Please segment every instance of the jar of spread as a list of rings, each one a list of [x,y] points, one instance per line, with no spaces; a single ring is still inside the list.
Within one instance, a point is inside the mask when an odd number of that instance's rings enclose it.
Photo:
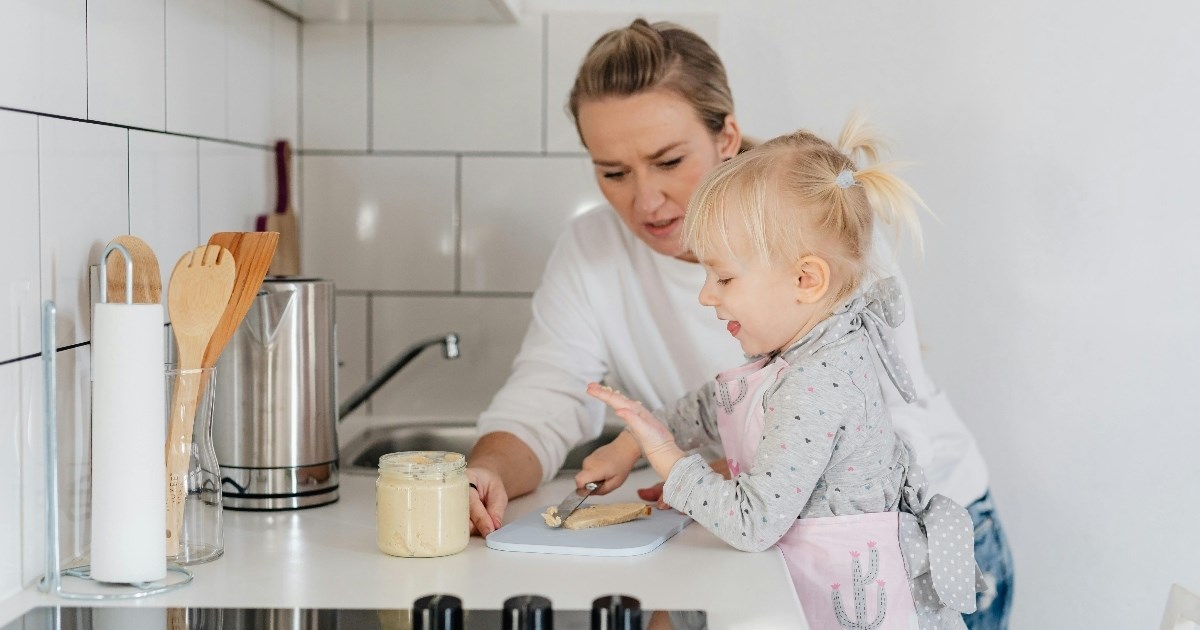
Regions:
[[[469,542],[469,488],[465,471],[466,461],[462,454],[442,451],[412,451],[387,454],[380,458],[376,488],[377,544],[380,550],[390,555],[405,557],[429,557],[449,555],[463,550]]]

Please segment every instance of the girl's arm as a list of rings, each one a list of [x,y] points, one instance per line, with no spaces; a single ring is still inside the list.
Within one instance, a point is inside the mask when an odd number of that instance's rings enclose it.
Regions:
[[[727,481],[717,474],[697,455],[679,459],[669,472],[665,486],[666,500],[734,547],[746,551],[760,551],[771,546],[788,531],[808,503],[816,487],[824,477],[849,419],[865,417],[865,398],[844,371],[817,365],[805,365],[803,369],[791,368],[782,375],[779,385],[767,398],[763,434],[752,462]]]
[[[719,444],[720,440],[716,422],[715,401],[715,381],[710,380],[700,388],[655,411],[653,415],[662,421],[670,431],[677,446],[684,450],[689,450],[712,445]]]

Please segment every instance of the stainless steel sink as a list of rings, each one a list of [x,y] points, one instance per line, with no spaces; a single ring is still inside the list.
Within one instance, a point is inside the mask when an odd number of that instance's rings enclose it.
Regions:
[[[404,451],[435,450],[469,453],[477,437],[475,424],[461,424],[430,423],[426,424],[402,424],[370,428],[341,448],[342,472],[376,475],[379,458],[385,454]],[[579,445],[568,453],[563,470],[577,470],[581,468],[583,459],[597,448],[609,442],[619,434],[621,427],[606,426],[598,438]],[[642,458],[634,467],[639,469],[647,464]]]

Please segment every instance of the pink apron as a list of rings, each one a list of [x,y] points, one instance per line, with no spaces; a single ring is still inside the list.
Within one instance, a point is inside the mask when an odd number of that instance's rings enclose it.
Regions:
[[[900,544],[901,512],[887,512],[833,517],[799,519],[778,542],[810,627],[816,629],[858,629],[918,628],[918,618]],[[766,358],[718,375],[717,425],[731,474],[735,477],[752,464],[764,427],[764,394],[788,363],[779,356],[769,362]]]

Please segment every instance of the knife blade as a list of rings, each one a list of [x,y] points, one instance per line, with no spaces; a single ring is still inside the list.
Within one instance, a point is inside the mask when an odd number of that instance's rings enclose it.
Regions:
[[[578,495],[577,490],[572,489],[566,497],[558,506],[556,514],[561,522],[565,522],[568,516],[581,506],[586,499],[600,486],[594,482],[590,482],[584,486],[586,493],[582,496]]]

